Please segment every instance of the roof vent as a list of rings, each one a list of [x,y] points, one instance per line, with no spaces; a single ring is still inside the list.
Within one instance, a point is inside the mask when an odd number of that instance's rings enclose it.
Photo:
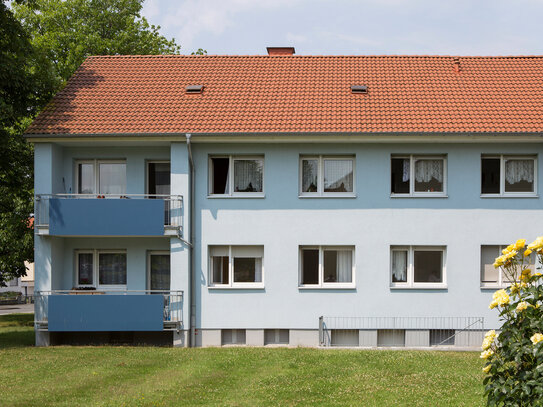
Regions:
[[[201,94],[203,91],[204,86],[202,85],[187,85],[185,88],[186,93],[189,94]]]
[[[351,93],[362,94],[368,93],[368,87],[365,85],[352,85],[351,88]]]
[[[268,55],[273,56],[287,56],[295,54],[295,48],[293,47],[267,47],[267,49]]]

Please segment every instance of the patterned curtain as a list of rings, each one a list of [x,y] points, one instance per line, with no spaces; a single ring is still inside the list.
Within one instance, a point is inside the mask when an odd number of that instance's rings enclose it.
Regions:
[[[415,163],[415,180],[418,182],[430,182],[434,177],[439,183],[443,182],[443,160],[431,160],[425,159],[423,160],[417,160]]]
[[[234,192],[262,192],[262,161],[258,160],[234,160]]]
[[[527,182],[532,183],[534,179],[534,160],[507,160],[505,164],[505,178],[508,184],[514,184],[523,181]]]

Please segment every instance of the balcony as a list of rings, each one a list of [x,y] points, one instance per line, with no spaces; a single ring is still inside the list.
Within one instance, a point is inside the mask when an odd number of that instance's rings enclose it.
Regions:
[[[130,290],[54,290],[35,292],[35,326],[37,330],[53,332],[113,332],[130,331],[151,332],[181,329],[183,324],[183,291],[142,290],[138,291]]]
[[[182,231],[183,196],[168,195],[133,194],[113,195],[79,194],[42,194],[36,196],[36,207],[35,226],[39,235],[66,236],[180,236]]]

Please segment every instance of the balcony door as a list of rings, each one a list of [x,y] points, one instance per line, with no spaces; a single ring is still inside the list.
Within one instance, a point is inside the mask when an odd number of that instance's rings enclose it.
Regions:
[[[162,252],[154,251],[148,253],[148,286],[150,290],[163,290],[170,291],[170,280],[171,276],[170,271],[170,256],[169,252]]]
[[[154,194],[161,195],[170,195],[170,162],[147,162],[147,193],[154,195]]]

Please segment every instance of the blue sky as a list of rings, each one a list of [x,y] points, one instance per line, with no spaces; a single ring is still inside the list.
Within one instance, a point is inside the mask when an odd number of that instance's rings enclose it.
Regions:
[[[334,0],[146,0],[143,13],[153,25],[161,25],[161,32],[169,38],[174,37],[182,47],[182,53],[188,53],[200,47],[206,49],[209,54],[266,54],[265,46],[295,46],[297,54],[305,55],[342,54],[431,54],[478,55],[510,55],[543,54],[543,0]]]

